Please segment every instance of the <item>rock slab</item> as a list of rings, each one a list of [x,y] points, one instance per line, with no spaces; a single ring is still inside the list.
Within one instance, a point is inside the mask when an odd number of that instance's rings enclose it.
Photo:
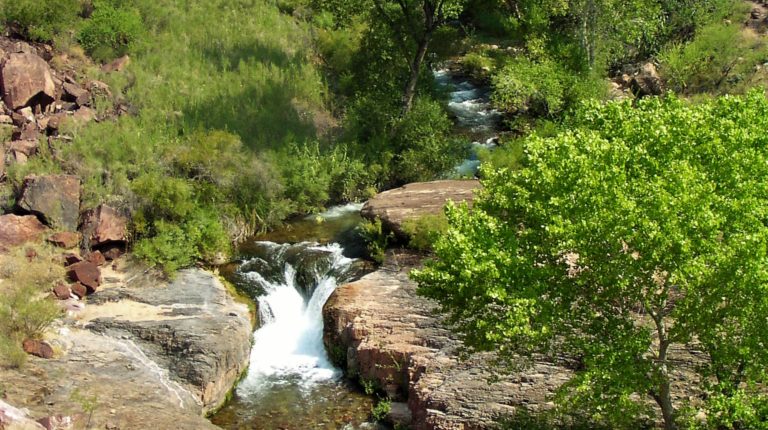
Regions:
[[[89,428],[150,429],[190,429],[213,430],[218,428],[204,418],[204,414],[220,405],[248,363],[252,328],[247,306],[235,302],[215,276],[202,270],[192,269],[180,272],[173,281],[163,281],[154,273],[123,259],[115,263],[117,270],[110,267],[103,271],[104,281],[98,292],[90,296],[83,310],[63,322],[45,340],[56,347],[57,355],[48,360],[31,357],[22,369],[0,368],[0,379],[4,384],[6,400],[15,406],[27,409],[32,417],[48,417],[60,414],[83,414],[83,408],[73,393],[96,398]]]
[[[379,194],[367,201],[361,211],[362,216],[370,220],[381,219],[383,226],[401,237],[405,236],[402,227],[405,221],[416,219],[426,215],[433,215],[442,213],[445,204],[450,200],[457,203],[466,202],[471,205],[476,192],[481,186],[478,180],[443,180],[438,181],[408,184],[400,188],[386,191]]]
[[[21,195],[17,203],[19,207],[36,215],[46,224],[52,227],[68,231],[74,231],[78,228],[80,197],[80,181],[77,176],[69,175],[50,175],[38,176],[32,175],[24,179]]]
[[[522,408],[532,412],[550,407],[549,398],[572,374],[567,368],[539,360],[527,371],[502,377],[498,382],[489,385],[488,380],[496,375],[490,363],[491,354],[477,355],[466,361],[460,361],[457,354],[462,344],[435,313],[436,304],[416,295],[416,286],[408,277],[408,272],[417,259],[395,255],[389,257],[389,265],[356,281],[337,288],[324,307],[324,341],[333,359],[344,367],[348,375],[357,375],[364,380],[373,381],[396,401],[407,402],[409,412],[398,410],[398,420],[410,416],[412,428],[416,430],[464,430],[492,428],[499,417],[513,415]]]

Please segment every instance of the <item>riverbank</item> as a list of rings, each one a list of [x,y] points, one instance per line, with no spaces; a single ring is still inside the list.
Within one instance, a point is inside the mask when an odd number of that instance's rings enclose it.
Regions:
[[[172,281],[162,281],[158,274],[125,258],[102,270],[103,285],[84,302],[72,301],[66,304],[69,311],[44,337],[55,353],[48,359],[31,357],[22,369],[0,369],[3,398],[10,404],[28,409],[30,417],[42,420],[51,417],[69,417],[77,428],[161,429],[176,428],[216,429],[204,416],[220,406],[248,364],[252,326],[248,307],[235,301],[214,274],[198,269],[180,271]]]

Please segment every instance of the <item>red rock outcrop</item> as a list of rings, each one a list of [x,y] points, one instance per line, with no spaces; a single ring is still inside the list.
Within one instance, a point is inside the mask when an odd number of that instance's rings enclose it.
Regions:
[[[0,83],[2,87],[4,103],[13,111],[27,106],[38,105],[44,107],[54,101],[56,90],[49,65],[41,58],[32,52],[11,53],[0,66]]]
[[[116,242],[123,243],[127,240],[127,228],[128,220],[116,210],[106,205],[100,205],[95,209],[87,211],[83,216],[83,221],[81,226],[81,230],[88,246],[92,247],[96,247]]]
[[[6,252],[12,247],[28,242],[39,240],[40,238],[47,229],[35,216],[19,216],[10,214],[0,216],[0,252]]]
[[[75,232],[60,232],[52,235],[48,237],[47,241],[52,244],[61,248],[67,249],[71,249],[76,247],[80,242],[81,237],[79,233]]]
[[[46,175],[44,176],[30,176],[24,179],[21,195],[17,203],[19,207],[39,216],[43,222],[52,227],[74,232],[78,227],[80,196],[80,180],[77,176],[69,175]]]

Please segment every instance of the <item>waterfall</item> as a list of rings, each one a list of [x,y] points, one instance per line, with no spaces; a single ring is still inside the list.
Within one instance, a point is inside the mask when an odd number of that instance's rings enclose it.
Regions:
[[[322,313],[323,306],[338,284],[349,280],[353,271],[354,260],[343,256],[341,246],[337,244],[321,245],[307,243],[295,244],[278,244],[270,242],[258,242],[259,255],[242,264],[239,275],[248,283],[253,285],[262,293],[257,297],[261,326],[255,331],[248,375],[238,387],[238,394],[252,396],[267,392],[276,386],[293,383],[301,388],[311,388],[314,384],[340,377],[340,373],[331,363],[327,356],[322,339],[323,324]]]

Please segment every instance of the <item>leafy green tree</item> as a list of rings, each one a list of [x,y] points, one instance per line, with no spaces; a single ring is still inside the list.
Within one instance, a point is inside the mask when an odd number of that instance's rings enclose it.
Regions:
[[[747,386],[764,383],[768,364],[768,267],[767,263],[768,239],[768,135],[768,102],[759,90],[743,97],[725,97],[693,107],[673,97],[641,101],[635,109],[628,103],[588,104],[572,119],[567,132],[552,138],[533,137],[527,141],[525,168],[485,171],[484,189],[473,208],[448,206],[449,231],[435,245],[437,259],[413,274],[421,294],[437,300],[472,350],[497,350],[502,361],[512,365],[535,352],[565,355],[578,359],[580,371],[561,389],[561,399],[593,413],[590,418],[618,427],[631,425],[626,420],[641,413],[652,399],[667,429],[675,429],[681,417],[671,377],[680,363],[670,356],[675,347],[688,346],[704,352],[705,360],[695,370],[712,385],[702,387],[719,415],[711,426],[732,422],[731,428],[748,428],[750,424],[737,416],[723,417],[729,411],[754,411],[743,416],[766,416],[758,406],[735,407]]]
[[[407,114],[411,109],[416,91],[419,78],[431,42],[436,31],[450,20],[457,18],[462,11],[466,0],[372,0],[375,11],[374,15],[388,25],[393,35],[397,38],[396,42],[401,47],[403,56],[408,62],[409,75],[403,90],[402,99],[402,115]]]

